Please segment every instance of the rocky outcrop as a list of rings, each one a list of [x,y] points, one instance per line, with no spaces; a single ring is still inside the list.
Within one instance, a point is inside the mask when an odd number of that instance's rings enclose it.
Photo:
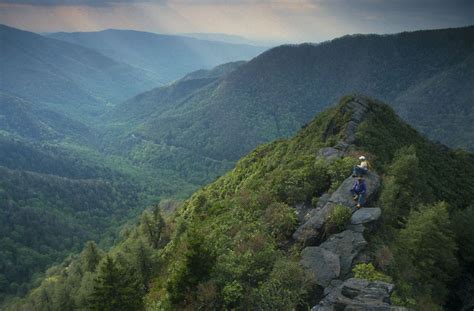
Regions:
[[[353,265],[354,260],[367,245],[362,232],[347,230],[337,234],[333,235],[326,241],[317,247],[306,247],[301,254],[301,263],[318,285],[326,287],[335,279],[342,278],[350,273]]]
[[[301,262],[302,266],[306,268],[311,278],[315,280],[316,284],[325,287],[329,285],[332,280],[338,278],[340,274],[340,261],[339,256],[329,251],[319,247],[307,247],[302,251],[301,256]]]
[[[293,240],[300,242],[304,245],[309,246],[318,244],[324,225],[332,209],[336,205],[329,202],[322,208],[318,208],[313,210],[309,212],[307,220],[297,229],[293,235]]]
[[[391,305],[390,296],[394,288],[394,285],[389,283],[377,281],[372,282],[367,280],[352,278],[345,281],[341,284],[330,288],[325,297],[320,303],[311,309],[311,311],[354,310],[373,310],[382,311],[389,310],[393,311],[395,310],[402,311],[407,309]]]
[[[307,211],[307,214],[303,221],[302,225],[298,227],[293,235],[293,239],[301,243],[306,246],[312,246],[317,244],[320,239],[323,227],[331,211],[335,205],[339,204],[350,207],[355,211],[355,204],[352,199],[352,196],[350,192],[354,182],[354,178],[348,177],[341,185],[330,197],[326,204],[322,208],[318,208]],[[381,184],[379,176],[373,172],[369,172],[366,177],[367,189],[367,203],[374,198],[379,189]],[[376,217],[375,213],[372,217]]]
[[[337,143],[334,148],[342,151],[347,152],[350,148],[356,141],[356,136],[357,128],[364,118],[369,109],[369,100],[367,97],[358,95],[360,96],[354,96],[351,100],[346,106],[346,109],[350,109],[352,113],[351,118],[347,124],[345,131],[344,139]]]
[[[341,269],[340,274],[343,277],[347,275],[351,272],[352,268],[352,264],[355,257],[366,247],[367,243],[363,236],[363,233],[358,232],[350,230],[346,230],[342,232],[334,235],[320,245],[320,247],[333,253],[339,256]]]
[[[330,196],[321,197],[315,209],[310,206],[300,207],[298,211],[304,211],[304,217],[299,217],[301,225],[293,235],[294,240],[306,246],[301,253],[301,264],[315,281],[317,285],[324,287],[324,295],[319,304],[311,310],[317,311],[330,310],[404,310],[406,309],[391,306],[390,295],[394,286],[388,283],[380,282],[370,282],[366,280],[352,278],[344,281],[351,273],[353,267],[356,263],[370,260],[364,252],[367,242],[364,237],[364,232],[376,228],[376,222],[381,216],[382,210],[377,207],[356,209],[350,190],[356,180],[349,176]],[[330,161],[341,158],[353,149],[356,138],[357,127],[363,120],[369,108],[366,97],[356,96],[349,101],[344,109],[351,109],[351,118],[346,126],[343,138],[335,147],[328,147],[318,150],[316,157]],[[337,205],[341,205],[351,208],[353,213],[349,222],[346,226],[346,230],[323,239],[324,226],[332,210]],[[365,178],[367,186],[366,202],[370,202],[376,196],[381,184],[380,178],[374,171],[369,171]],[[331,125],[325,134],[330,135],[331,131]]]
[[[350,191],[356,179],[350,177],[345,179],[339,188],[331,195],[330,202],[343,205],[350,207],[353,207],[355,204],[352,199]],[[368,202],[374,198],[377,193],[379,189],[381,184],[380,178],[375,172],[369,171],[365,177],[366,187],[367,185],[366,201]]]
[[[350,222],[352,225],[365,224],[370,223],[376,221],[380,218],[381,214],[381,209],[379,208],[361,208],[353,213]]]

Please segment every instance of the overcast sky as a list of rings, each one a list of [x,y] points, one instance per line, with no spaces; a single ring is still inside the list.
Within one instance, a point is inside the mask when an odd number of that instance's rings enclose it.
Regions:
[[[392,33],[410,30],[456,27],[474,24],[474,0],[291,0],[152,0],[0,0],[0,23],[27,30],[38,32],[71,31],[93,31],[111,28],[144,30],[159,33],[185,33],[198,32],[235,34],[254,40],[295,43],[306,41],[317,42],[347,34],[360,33]]]

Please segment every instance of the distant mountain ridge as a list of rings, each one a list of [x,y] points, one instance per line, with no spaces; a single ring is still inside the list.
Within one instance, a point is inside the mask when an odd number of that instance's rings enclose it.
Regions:
[[[3,25],[0,25],[0,65],[2,76],[0,91],[20,97],[30,101],[48,104],[58,111],[66,112],[80,118],[97,115],[102,112],[108,104],[122,101],[140,92],[150,89],[156,85],[143,71],[126,64],[117,62],[94,51],[80,46],[42,36]]]
[[[170,86],[148,92],[126,102],[115,109],[131,111],[125,118],[131,119],[139,106],[155,107],[156,113],[150,112],[132,132],[156,143],[177,146],[217,160],[235,160],[260,143],[291,135],[312,116],[345,93],[364,93],[391,103],[392,107],[404,118],[430,138],[454,147],[474,148],[474,133],[471,126],[474,122],[473,85],[474,26],[461,28],[410,32],[391,35],[361,35],[347,36],[319,44],[284,45],[269,50],[209,84],[198,87],[172,104],[164,104],[160,95],[190,82],[181,80]]]
[[[239,43],[232,43],[199,39],[190,37],[173,35],[165,35],[133,30],[122,30],[110,29],[96,32],[54,33],[48,34],[48,37],[87,47],[115,60],[126,63],[147,72],[157,84],[166,84],[179,78],[190,72],[201,69],[209,69],[223,63],[251,59],[267,49],[262,47]]]

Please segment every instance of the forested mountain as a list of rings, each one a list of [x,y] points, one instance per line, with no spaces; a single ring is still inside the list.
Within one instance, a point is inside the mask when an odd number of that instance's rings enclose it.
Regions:
[[[25,294],[43,272],[53,264],[63,261],[69,254],[80,251],[86,241],[93,240],[105,247],[111,245],[115,240],[122,225],[135,219],[145,207],[162,199],[191,192],[196,187],[181,180],[172,172],[135,166],[123,159],[116,157],[107,157],[83,146],[63,143],[53,144],[38,142],[30,142],[16,136],[2,133],[0,137],[0,263],[0,304],[7,297]]]
[[[0,25],[0,65],[2,76],[0,86],[0,91],[34,102],[47,104],[53,108],[73,115],[77,118],[83,119],[103,112],[106,105],[122,101],[132,96],[156,86],[155,82],[144,71],[111,59],[95,51],[76,45],[42,36],[3,25]]]
[[[41,285],[25,298],[10,305],[6,310],[44,309],[59,310],[88,309],[113,309],[123,305],[138,310],[146,308],[164,310],[189,309],[256,309],[285,310],[313,307],[324,297],[323,289],[334,290],[321,280],[334,270],[308,270],[303,259],[310,249],[316,251],[332,245],[340,257],[327,250],[322,250],[325,257],[315,260],[316,265],[336,260],[330,267],[335,270],[333,277],[342,281],[352,276],[395,283],[395,292],[390,290],[384,301],[375,301],[385,283],[379,283],[371,294],[372,303],[387,307],[389,294],[393,303],[411,308],[432,310],[442,307],[452,310],[470,310],[473,306],[473,237],[472,233],[474,189],[474,154],[463,151],[454,151],[427,140],[398,117],[391,108],[377,101],[361,96],[347,96],[338,105],[321,113],[291,139],[277,141],[260,146],[239,161],[235,169],[197,192],[165,223],[158,207],[144,213],[138,225],[124,235],[124,240],[108,253],[89,243],[82,253],[51,269]],[[367,225],[355,224],[349,208],[333,201],[335,197],[349,195],[345,185],[352,184],[351,169],[360,154],[366,155],[373,166],[368,177],[370,195],[368,204],[381,210],[382,216],[374,218]],[[295,234],[312,218],[324,224],[316,239],[302,240]],[[341,295],[346,295],[343,305],[360,292],[350,287]],[[339,269],[355,267],[346,274],[339,274]],[[361,240],[347,240],[345,236],[356,237]],[[372,183],[374,176],[381,180],[376,184]]]
[[[0,254],[0,304],[7,298],[25,294],[48,267],[63,260],[69,254],[79,251],[87,240],[93,240],[105,247],[111,245],[124,223],[133,221],[147,206],[165,198],[187,196],[204,182],[208,182],[233,165],[229,162],[217,162],[172,148],[156,152],[151,160],[140,150],[135,150],[133,157],[125,158],[115,154],[103,152],[98,146],[98,139],[101,135],[97,117],[111,104],[155,86],[152,78],[144,71],[113,60],[87,48],[0,25],[0,66],[1,70],[0,103],[0,219],[1,227]],[[220,71],[227,71],[225,66],[214,73],[201,72],[210,79]],[[183,163],[197,163],[185,169],[180,168]],[[154,151],[145,145],[147,151]]]
[[[262,52],[267,48],[243,44],[235,44],[216,41],[202,40],[184,36],[153,34],[155,33],[127,30],[106,30],[98,32],[52,33],[47,36],[86,47],[95,50],[108,57],[146,71],[154,80],[158,84],[165,84],[177,79],[192,71],[203,69],[208,69],[223,63],[251,59]]]
[[[339,99],[343,93],[362,92],[386,100],[401,116],[428,137],[452,146],[473,149],[473,88],[474,27],[406,33],[383,36],[348,36],[319,44],[288,45],[274,48],[247,62],[235,62],[193,72],[168,85],[142,93],[164,79],[160,74],[177,75],[191,69],[213,66],[214,62],[240,59],[238,46],[210,45],[221,53],[218,58],[204,41],[159,36],[147,33],[120,31],[53,35],[81,41],[73,44],[0,25],[0,66],[2,73],[0,91],[0,233],[0,299],[23,294],[42,279],[40,288],[10,308],[67,310],[91,306],[104,309],[108,276],[115,280],[125,298],[116,303],[145,303],[151,308],[233,308],[237,306],[273,309],[312,305],[317,294],[298,263],[301,246],[290,238],[297,225],[293,206],[315,207],[324,192],[334,193],[348,173],[357,153],[368,153],[383,181],[381,192],[372,203],[383,208],[382,230],[371,236],[369,255],[377,268],[391,277],[399,289],[395,301],[408,306],[446,306],[457,310],[472,297],[472,236],[473,155],[464,151],[453,151],[428,141],[398,119],[388,107],[366,100],[370,111],[359,126],[355,142],[336,162],[315,160],[322,147],[334,147],[354,124],[349,122],[351,96],[307,125],[311,117]],[[240,161],[235,170],[195,194],[165,226],[158,209],[144,214],[135,229],[123,231],[123,241],[99,264],[104,253],[94,244],[49,271],[46,279],[41,275],[45,268],[80,250],[86,240],[93,240],[105,249],[117,238],[118,229],[148,206],[168,197],[183,197],[231,169],[239,158],[259,144],[290,136],[303,127],[294,139],[265,144]],[[446,244],[437,266],[416,264],[429,248]],[[176,43],[172,56],[180,61],[169,62],[161,49],[162,42]],[[401,237],[411,243],[404,254]],[[183,41],[200,48],[193,54]],[[429,245],[425,248],[419,241],[428,237]],[[440,275],[439,282],[432,277],[431,270]],[[175,70],[162,64],[176,64]],[[202,50],[212,56],[200,57]]]
[[[23,99],[0,91],[0,130],[1,130],[32,140],[40,141],[61,139],[66,138],[74,138],[80,141],[86,141],[93,136],[91,129],[81,122],[73,119],[48,107],[44,104],[38,103],[33,103]]]
[[[343,93],[360,92],[388,101],[402,117],[430,138],[454,147],[474,148],[472,125],[474,121],[473,88],[469,87],[473,81],[474,27],[463,28],[410,32],[391,35],[361,35],[347,36],[319,44],[286,45],[274,48],[262,54],[215,81],[201,81],[190,89],[185,87],[184,81],[140,95],[116,108],[118,112],[112,114],[114,122],[126,123],[130,120],[141,120],[132,133],[155,143],[176,146],[216,160],[235,160],[258,144],[277,138],[291,135],[313,115],[335,101]],[[184,89],[181,97],[174,95],[172,103],[161,95],[181,90]],[[141,113],[141,107],[147,107],[147,114]],[[119,111],[130,111],[121,116]]]

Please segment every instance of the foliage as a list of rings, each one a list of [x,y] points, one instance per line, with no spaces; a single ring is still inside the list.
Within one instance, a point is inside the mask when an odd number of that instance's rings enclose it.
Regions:
[[[466,265],[470,265],[474,264],[474,225],[473,227],[474,219],[474,206],[470,206],[462,210],[455,211],[452,217],[453,229],[456,236],[457,243],[459,247],[460,258]]]
[[[328,233],[336,231],[337,232],[343,231],[348,222],[351,217],[352,213],[350,208],[346,206],[337,204],[331,210],[326,223],[325,225],[325,229]]]
[[[328,169],[328,173],[331,178],[331,186],[330,190],[335,191],[341,184],[351,173],[353,168],[358,162],[357,158],[349,157],[345,157],[343,158],[334,160],[331,164]]]
[[[360,263],[355,266],[352,271],[354,273],[354,277],[364,279],[371,281],[377,281],[390,282],[392,281],[390,277],[386,275],[381,272],[376,270],[372,263]]]
[[[94,290],[91,296],[89,306],[91,310],[96,310],[100,311],[105,310],[139,310],[143,309],[143,304],[142,300],[143,290],[134,273],[134,271],[128,271],[125,269],[119,267],[113,258],[107,256],[102,264],[101,264],[98,276],[95,280]]]
[[[346,104],[354,97],[347,97],[338,106],[323,113],[290,140],[282,140],[261,146],[239,161],[234,170],[193,194],[162,227],[160,218],[153,216],[153,212],[147,212],[138,225],[127,229],[122,241],[108,252],[120,267],[130,267],[146,292],[144,300],[148,308],[165,310],[186,309],[297,309],[309,301],[311,282],[306,280],[296,257],[288,247],[287,238],[294,225],[294,215],[291,211],[295,203],[309,202],[329,190],[333,184],[338,183],[353,160],[326,161],[316,156],[320,148],[334,145],[342,136],[341,132],[351,118],[351,113]],[[356,153],[363,152],[372,155],[378,172],[387,174],[397,194],[388,188],[385,201],[397,203],[397,198],[414,198],[409,207],[398,206],[401,213],[406,213],[406,221],[394,225],[387,221],[382,224],[379,247],[386,247],[393,256],[383,267],[397,285],[399,301],[408,304],[414,299],[427,306],[441,305],[446,296],[448,285],[457,270],[456,243],[446,206],[432,203],[443,198],[450,203],[451,211],[466,208],[468,202],[472,202],[473,173],[472,154],[451,151],[426,141],[412,129],[401,122],[388,107],[369,101],[366,122],[360,126],[356,141]],[[97,278],[97,272],[83,272],[84,263],[72,257],[70,261],[51,270],[38,289],[13,306],[12,310],[33,306],[38,309],[50,304],[52,297],[74,297],[56,300],[84,306],[84,298],[94,294],[90,282]],[[460,174],[453,176],[446,174],[446,181],[435,178],[439,172],[444,172],[444,166]],[[410,212],[418,202],[428,203],[425,208]],[[64,294],[52,284],[66,284]],[[384,144],[384,138],[381,134],[396,133]],[[158,232],[152,231],[157,227],[163,228]],[[371,131],[377,125],[377,132]]]
[[[411,209],[415,207],[422,202],[426,202],[429,197],[425,181],[420,171],[419,162],[416,152],[415,145],[401,148],[397,151],[394,159],[388,169],[380,199],[384,207],[384,217],[386,221],[396,226],[404,223]]]
[[[341,96],[354,91],[377,97],[391,104],[396,111],[430,138],[454,146],[472,149],[474,138],[470,130],[473,117],[473,109],[470,100],[473,96],[472,83],[473,54],[474,48],[472,43],[473,27],[424,32],[424,31],[385,36],[370,35],[364,36],[348,36],[320,44],[286,45],[271,49],[219,79],[203,85],[195,80],[191,87],[189,79],[145,93],[115,108],[113,122],[130,125],[130,120],[136,122],[128,130],[146,141],[179,147],[216,160],[235,161],[260,144],[291,135]],[[405,136],[393,133],[388,136],[380,134],[388,143],[395,142],[402,146]],[[392,153],[381,144],[376,154]],[[456,45],[456,54],[449,49]],[[185,90],[178,94],[177,89]]]
[[[297,218],[295,212],[295,210],[286,204],[282,203],[272,203],[263,213],[263,222],[268,226],[270,234],[279,241],[285,241],[294,231],[297,224]]]
[[[151,212],[146,212],[142,214],[140,222],[140,226],[142,230],[144,235],[155,249],[159,248],[161,237],[161,233],[164,227],[164,220],[161,214],[160,205],[155,205]]]
[[[454,234],[452,231],[448,211],[448,206],[444,203],[438,203],[434,205],[425,206],[411,212],[405,227],[400,232],[397,238],[397,246],[396,259],[398,267],[396,277],[412,284],[418,284],[416,288],[413,288],[415,295],[431,297],[432,301],[438,304],[442,304],[448,293],[447,283],[454,279],[458,270],[458,264],[456,256],[457,247]]]
[[[82,260],[84,264],[83,269],[86,272],[95,272],[98,265],[101,260],[102,256],[102,254],[95,243],[91,241],[89,241],[88,243],[87,241],[85,248],[83,252],[83,256]]]
[[[273,270],[270,275],[270,277],[267,281],[260,285],[255,294],[255,305],[257,305],[263,310],[288,310],[294,308],[294,306],[302,306],[305,304],[304,299],[307,293],[307,289],[310,281],[306,277],[304,271],[301,266],[293,262],[280,261],[275,263]]]

